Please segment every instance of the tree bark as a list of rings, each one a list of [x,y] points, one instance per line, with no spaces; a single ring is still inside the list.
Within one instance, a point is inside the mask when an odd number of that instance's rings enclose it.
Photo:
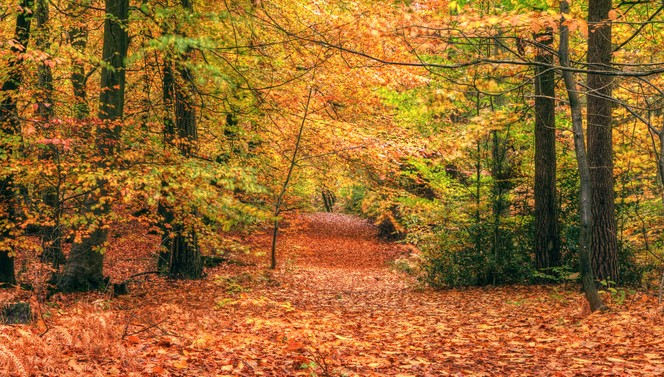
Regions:
[[[534,189],[535,211],[535,262],[538,271],[546,270],[560,265],[560,243],[556,202],[556,138],[555,111],[555,74],[553,69],[540,65],[536,66],[535,87],[535,182]],[[549,30],[536,36],[538,45],[536,61],[545,65],[553,65],[553,53],[551,46],[553,38],[552,31]]]
[[[569,6],[567,0],[562,0],[560,4],[561,13],[559,55],[563,78],[568,97],[572,120],[572,126],[574,137],[574,146],[580,179],[579,208],[580,222],[581,226],[578,245],[581,280],[585,296],[590,305],[591,311],[604,310],[606,307],[600,297],[594,282],[594,275],[591,267],[590,252],[592,244],[591,234],[593,219],[591,208],[592,187],[591,182],[589,164],[585,145],[581,105],[573,72],[569,70],[569,29],[564,22],[569,11]]]
[[[612,94],[612,76],[593,73],[588,73],[587,83],[588,87],[587,101],[588,155],[591,179],[593,187],[592,206],[594,221],[592,231],[593,238],[591,256],[594,274],[597,279],[618,282],[618,252],[612,150],[612,104],[610,99]],[[611,43],[612,29],[608,14],[612,6],[611,0],[588,0],[588,68],[592,71],[610,71],[612,48]]]
[[[39,90],[37,106],[38,108],[37,112],[41,121],[47,121],[53,116],[53,78],[50,65],[43,61],[38,68],[38,84]],[[43,51],[47,50],[50,45],[50,31],[48,30],[49,16],[49,6],[47,0],[37,0],[35,10],[36,28],[35,45],[38,50]]]
[[[48,185],[42,189],[41,195],[42,201],[47,208],[52,225],[44,225],[40,226],[42,245],[42,250],[41,260],[46,263],[50,263],[56,270],[65,259],[62,249],[60,221],[60,215],[61,211],[59,199],[59,191],[57,185],[44,184]],[[38,93],[37,112],[42,130],[45,136],[48,134],[49,122],[54,113],[53,98],[53,78],[50,65],[43,61],[38,68]],[[35,13],[36,25],[35,45],[38,50],[45,51],[50,47],[49,12],[49,5],[47,0],[37,0]],[[42,160],[55,160],[59,151],[57,146],[48,144],[38,157]]]
[[[194,78],[192,72],[184,65],[189,55],[186,53],[176,59],[169,54],[165,60],[163,83],[163,94],[164,104],[168,113],[164,120],[164,136],[166,145],[176,145],[182,156],[189,157],[193,155],[198,141],[196,117],[192,95]],[[159,258],[159,269],[166,272],[169,277],[181,279],[200,279],[203,275],[203,264],[196,232],[192,229],[187,229],[183,217],[175,213],[172,207],[165,203],[160,203],[158,210],[164,224],[162,228],[162,251]],[[193,12],[193,7],[190,1],[182,0],[180,5],[188,12]],[[161,186],[165,191],[168,187],[168,182],[164,181]],[[179,77],[175,78],[175,71]]]
[[[6,155],[6,163],[11,163],[13,153],[16,149],[14,136],[18,135],[20,128],[15,93],[22,84],[22,59],[19,55],[28,47],[32,14],[31,8],[34,3],[30,0],[23,0],[20,4],[21,10],[17,17],[14,37],[15,43],[11,48],[12,57],[8,65],[8,78],[2,85],[1,91],[6,95],[0,104],[0,127],[3,135],[0,141],[0,148]],[[9,174],[0,178],[0,287],[15,285],[16,281],[15,277],[12,239],[14,234],[17,217],[14,193],[15,189],[12,175]]]
[[[104,36],[102,58],[106,65],[102,67],[99,104],[99,118],[102,124],[97,127],[97,137],[96,146],[101,156],[109,156],[113,155],[120,133],[118,122],[122,119],[124,104],[125,70],[125,59],[127,55],[128,43],[128,35],[126,29],[129,4],[129,0],[106,0],[105,7],[107,16],[104,25]],[[83,236],[81,241],[73,244],[63,272],[58,281],[58,288],[63,291],[85,291],[99,289],[104,284],[103,271],[103,256],[102,251],[107,239],[107,230],[103,224],[103,218],[110,210],[108,203],[99,200],[108,196],[104,182],[100,182],[100,188],[97,192],[93,193],[82,210],[93,215],[96,223],[88,229],[89,233]]]
[[[74,97],[74,118],[81,120],[87,118],[90,112],[87,100],[86,79],[85,68],[81,59],[74,59],[72,64],[71,79]],[[87,47],[88,33],[85,23],[77,18],[70,21],[74,26],[69,29],[69,42],[73,48],[78,54],[83,55]],[[76,8],[71,11],[78,11]]]

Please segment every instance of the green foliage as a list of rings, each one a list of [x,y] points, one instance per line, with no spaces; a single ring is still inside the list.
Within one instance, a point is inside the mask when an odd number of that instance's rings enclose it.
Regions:
[[[511,245],[502,247],[489,243],[487,239],[478,240],[478,236],[482,234],[490,234],[494,231],[485,225],[480,225],[462,229],[446,229],[437,233],[437,236],[422,246],[424,259],[422,281],[435,288],[495,284],[526,283],[532,281],[534,274],[530,252],[530,243],[528,237],[520,234],[521,228],[504,228],[501,233],[502,237],[510,238],[515,242]],[[479,243],[486,243],[487,247],[477,247]]]
[[[344,212],[361,215],[362,214],[362,204],[367,194],[368,190],[366,186],[354,184],[349,186],[343,187],[340,192],[340,195]]]
[[[646,282],[643,277],[651,276],[651,274],[657,270],[656,266],[651,263],[639,263],[637,260],[637,250],[626,240],[619,243],[618,256],[618,260],[620,283],[621,286],[641,287]]]
[[[219,276],[215,278],[215,282],[220,285],[223,286],[226,292],[231,295],[235,295],[251,291],[251,288],[245,287],[245,286],[253,281],[253,277],[248,274],[243,274],[236,276]]]

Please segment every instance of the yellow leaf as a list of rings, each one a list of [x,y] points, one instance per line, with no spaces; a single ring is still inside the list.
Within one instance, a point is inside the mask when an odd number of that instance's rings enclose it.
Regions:
[[[184,369],[188,368],[187,361],[186,359],[182,359],[182,360],[174,362],[173,365],[175,368],[180,369]]]

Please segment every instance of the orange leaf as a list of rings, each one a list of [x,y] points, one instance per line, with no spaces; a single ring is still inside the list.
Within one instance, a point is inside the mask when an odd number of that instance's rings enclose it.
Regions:
[[[127,336],[126,339],[129,342],[133,344],[139,344],[140,342],[140,338],[138,336],[132,335],[131,336]]]
[[[165,369],[161,366],[156,366],[152,368],[152,373],[160,374],[165,372]]]
[[[304,348],[304,344],[298,341],[291,339],[287,341],[287,349],[291,351],[295,351],[300,350],[303,348]]]
[[[616,10],[610,10],[608,13],[608,18],[613,21],[614,21],[618,18],[618,14]]]

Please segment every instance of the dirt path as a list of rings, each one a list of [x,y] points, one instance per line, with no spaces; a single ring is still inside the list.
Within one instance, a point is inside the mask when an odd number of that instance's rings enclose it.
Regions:
[[[403,252],[403,247],[378,241],[373,226],[357,218],[336,214],[314,214],[294,219],[279,237],[279,267],[276,273],[263,268],[267,255],[260,256],[261,265],[225,265],[208,270],[208,277],[201,281],[174,282],[154,277],[132,287],[131,295],[117,298],[101,295],[68,296],[49,309],[47,334],[39,336],[43,329],[0,328],[0,375],[19,376],[466,376],[535,376],[664,375],[664,318],[653,297],[642,294],[627,295],[621,306],[614,302],[615,312],[603,315],[588,315],[583,309],[583,300],[574,287],[509,287],[432,291],[419,288],[414,279],[390,267],[390,261]],[[268,250],[270,236],[266,233],[253,236],[255,250]],[[134,233],[128,236],[134,243],[141,238]]]

